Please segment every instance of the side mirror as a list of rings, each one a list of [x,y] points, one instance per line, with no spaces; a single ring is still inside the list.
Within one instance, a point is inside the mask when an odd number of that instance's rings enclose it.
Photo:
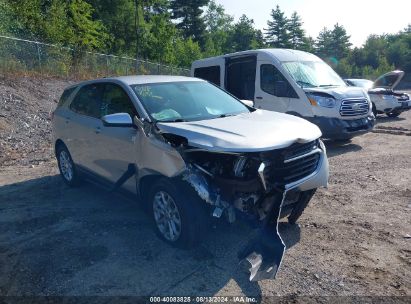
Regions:
[[[131,116],[127,113],[115,113],[117,114],[112,114],[104,116],[100,119],[103,121],[104,126],[111,127],[133,127],[133,122]]]
[[[250,100],[241,100],[242,103],[250,107],[254,107],[254,102]]]
[[[287,95],[287,85],[285,81],[276,81],[274,84],[275,94],[276,96],[281,97],[286,97]]]

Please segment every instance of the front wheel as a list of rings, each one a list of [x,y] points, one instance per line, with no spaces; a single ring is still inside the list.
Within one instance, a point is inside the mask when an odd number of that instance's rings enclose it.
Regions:
[[[317,189],[313,189],[311,190],[305,191],[300,194],[300,197],[298,201],[288,217],[288,222],[293,225],[296,224],[297,220],[300,218],[311,199],[315,193]]]
[[[372,111],[373,113],[375,118],[377,118],[377,111],[376,107],[374,103],[372,103]]]
[[[206,232],[208,217],[205,206],[205,202],[201,200],[192,188],[182,181],[177,181],[163,178],[154,184],[150,192],[151,209],[155,230],[159,237],[171,245],[176,247],[185,248],[193,247],[200,243]]]

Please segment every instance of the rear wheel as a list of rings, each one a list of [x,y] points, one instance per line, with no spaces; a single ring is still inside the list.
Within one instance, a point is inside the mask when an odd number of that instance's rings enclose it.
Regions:
[[[397,117],[402,113],[399,111],[392,111],[394,112],[386,113],[386,114],[388,117],[393,118]]]
[[[59,169],[61,177],[63,178],[64,182],[70,186],[74,186],[78,185],[80,179],[75,165],[67,148],[62,144],[57,147],[56,151],[56,155]]]
[[[205,202],[200,199],[193,189],[184,182],[163,178],[154,184],[150,192],[149,199],[151,203],[151,212],[156,232],[160,238],[173,246],[183,248],[188,248],[193,247],[201,242],[205,234],[209,217],[206,211]]]

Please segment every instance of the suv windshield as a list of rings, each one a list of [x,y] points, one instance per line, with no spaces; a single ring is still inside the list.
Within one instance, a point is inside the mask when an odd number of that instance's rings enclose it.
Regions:
[[[293,78],[302,88],[307,87],[320,87],[343,86],[347,86],[344,82],[332,68],[325,63],[321,61],[293,61],[291,62],[283,62],[282,64],[285,69],[290,73]]]
[[[207,82],[191,81],[185,82],[154,83],[150,84],[132,85],[134,91],[146,110],[153,119],[157,121],[168,122],[190,121],[210,119],[229,116],[249,112],[249,109],[238,100],[217,87]]]

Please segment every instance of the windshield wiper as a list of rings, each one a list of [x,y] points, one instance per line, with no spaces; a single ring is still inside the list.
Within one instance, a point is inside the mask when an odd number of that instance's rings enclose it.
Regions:
[[[238,115],[236,114],[222,114],[217,117],[222,118],[223,118]]]
[[[323,85],[319,85],[319,87],[328,87],[337,86],[334,84],[327,84]]]
[[[186,122],[187,120],[180,118],[176,118],[178,119],[170,120],[158,120],[158,122],[162,123],[163,121],[163,123],[178,122]]]
[[[307,84],[307,86],[312,87],[317,87],[313,84],[308,82],[298,80],[296,81],[303,89]]]

